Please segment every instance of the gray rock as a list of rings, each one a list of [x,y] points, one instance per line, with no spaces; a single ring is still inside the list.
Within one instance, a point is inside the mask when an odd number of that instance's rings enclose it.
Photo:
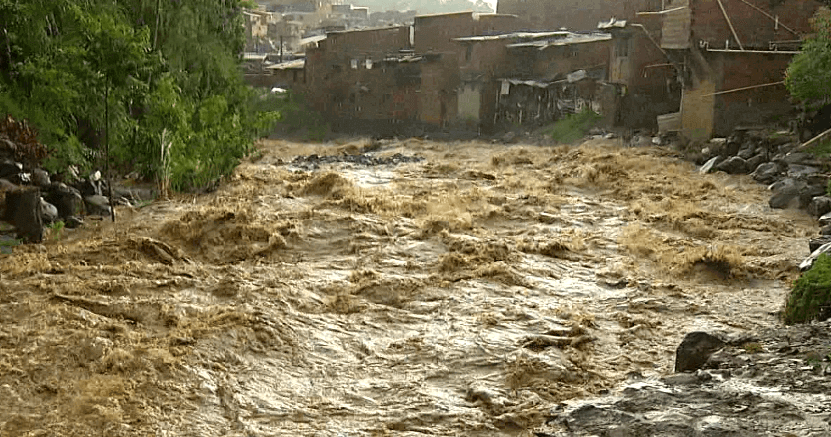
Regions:
[[[58,211],[57,207],[46,201],[42,198],[40,198],[40,214],[44,224],[50,224],[55,222],[58,218]]]
[[[810,239],[809,242],[809,249],[812,253],[818,249],[822,246],[826,244],[831,243],[831,235],[824,235],[819,237]]]
[[[790,207],[800,207],[800,193],[808,187],[804,182],[790,178],[786,178],[771,185],[770,189],[774,192],[773,196],[769,199],[769,207],[776,209],[784,209]]]
[[[816,217],[820,217],[826,214],[831,211],[831,197],[825,196],[817,196],[813,197],[809,205],[809,211],[812,215]]]
[[[776,163],[772,162],[767,162],[758,165],[751,175],[753,179],[760,183],[767,184],[773,183],[780,174],[780,168]]]
[[[745,160],[749,159],[755,155],[756,149],[755,145],[751,144],[748,144],[741,148],[737,154],[737,156]]]
[[[796,164],[801,165],[806,165],[810,166],[819,164],[816,158],[813,154],[805,152],[788,152],[781,158],[784,162],[790,165]]]
[[[817,174],[821,171],[816,167],[797,164],[790,164],[787,169],[787,176],[793,178],[802,178]]]
[[[800,263],[799,267],[800,271],[806,271],[810,269],[813,265],[817,258],[822,254],[831,251],[831,243],[826,243],[821,246],[815,250],[804,260]]]
[[[727,159],[716,166],[717,170],[723,171],[729,174],[742,174],[747,172],[747,162],[742,158],[738,156],[734,156]]]
[[[826,226],[831,225],[831,212],[829,212],[819,217],[818,221],[820,226]]]
[[[23,171],[23,165],[9,159],[3,159],[0,163],[0,178],[9,178]]]
[[[111,210],[109,204],[109,200],[107,197],[99,195],[93,195],[84,197],[85,207],[86,205],[86,210],[89,215],[110,216],[111,214]]]
[[[722,159],[720,156],[715,156],[707,161],[699,170],[700,173],[704,174],[712,172],[714,168]]]
[[[0,191],[8,191],[13,190],[18,188],[19,187],[15,184],[6,179],[4,179],[0,178]]]
[[[700,369],[707,361],[712,353],[724,347],[725,343],[720,339],[705,332],[697,331],[686,335],[676,351],[675,372],[688,372]]]
[[[747,168],[750,169],[757,169],[761,164],[765,162],[765,157],[764,153],[760,153],[758,154],[753,156],[748,159],[747,160]]]
[[[30,242],[40,243],[43,237],[43,230],[40,206],[41,199],[39,188],[25,187],[20,189],[12,191],[6,193],[6,220],[12,223],[15,227],[19,236]]]
[[[83,220],[78,217],[74,216],[70,216],[68,217],[64,217],[63,220],[67,228],[76,228],[81,226],[84,224]]]
[[[823,226],[820,230],[820,235],[831,235],[831,225],[825,225],[827,226]]]
[[[670,375],[661,378],[661,382],[667,385],[673,386],[684,385],[696,385],[700,383],[699,378],[695,374],[689,373],[678,373]]]
[[[75,216],[79,214],[83,205],[83,199],[79,191],[73,187],[69,187],[62,183],[56,183],[51,186],[46,198],[51,203],[57,207],[59,217],[64,217]]]
[[[38,168],[32,172],[32,183],[42,188],[48,188],[51,184],[51,180],[48,172],[42,169]]]

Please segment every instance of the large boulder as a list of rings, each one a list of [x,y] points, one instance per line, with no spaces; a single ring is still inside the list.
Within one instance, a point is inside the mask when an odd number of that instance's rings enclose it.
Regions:
[[[78,215],[81,211],[83,204],[83,199],[79,191],[73,187],[70,187],[62,183],[56,183],[51,185],[46,200],[57,207],[59,217],[63,218]]]
[[[0,161],[0,178],[5,178],[10,180],[15,178],[15,176],[23,171],[23,165],[10,159],[4,159]]]
[[[44,224],[50,224],[56,222],[58,219],[58,211],[57,207],[46,201],[42,198],[40,198],[40,212],[41,218]]]
[[[781,169],[779,165],[773,162],[766,162],[758,165],[751,175],[753,179],[760,183],[765,184],[770,184],[774,182],[779,176],[781,172]]]
[[[43,228],[41,214],[41,202],[40,189],[33,187],[24,187],[6,193],[6,200],[5,219],[14,225],[19,236],[29,242],[37,243],[42,241],[43,235]]]
[[[32,171],[31,179],[33,184],[40,187],[44,189],[48,189],[51,184],[51,180],[48,172],[39,168]]]
[[[704,174],[712,172],[715,168],[717,164],[721,162],[724,159],[720,156],[715,156],[707,161],[707,162],[703,164],[699,170],[700,173]]]
[[[817,258],[822,254],[831,251],[831,243],[826,243],[821,246],[813,251],[799,266],[800,271],[806,271],[810,269],[813,265]]]
[[[812,198],[808,208],[809,212],[815,217],[820,217],[830,212],[831,212],[831,197],[827,196],[817,196]]]
[[[106,217],[111,215],[111,210],[109,204],[109,200],[107,197],[99,195],[93,195],[84,197],[85,207],[86,205],[86,210],[89,215],[95,215],[102,216]]]
[[[807,183],[791,178],[786,178],[771,185],[770,189],[774,193],[769,201],[769,207],[776,209],[784,209],[790,207],[800,207],[800,195],[807,187]]]
[[[742,158],[738,156],[733,156],[718,164],[716,167],[718,170],[723,171],[729,174],[742,174],[747,172],[747,162]]]
[[[718,338],[705,332],[697,331],[686,335],[678,347],[676,351],[675,372],[690,372],[700,369],[707,361],[712,354],[725,346],[725,342]]]

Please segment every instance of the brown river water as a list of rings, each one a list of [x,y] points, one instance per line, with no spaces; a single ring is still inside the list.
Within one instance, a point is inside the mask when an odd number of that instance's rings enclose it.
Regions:
[[[738,332],[778,326],[777,313],[818,225],[801,210],[769,210],[766,190],[747,176],[703,175],[667,148],[622,148],[615,140],[593,140],[579,146],[509,145],[474,142],[441,143],[412,139],[383,143],[371,156],[413,155],[423,161],[370,166],[347,163],[321,164],[316,170],[291,164],[295,156],[357,154],[370,144],[361,140],[321,145],[266,141],[257,157],[241,164],[231,179],[212,194],[179,197],[138,208],[119,208],[117,222],[95,221],[41,245],[17,246],[13,255],[0,258],[0,436],[90,435],[129,436],[533,436],[553,407],[616,391],[635,372],[647,378],[672,374],[676,347],[686,333],[697,330]]]

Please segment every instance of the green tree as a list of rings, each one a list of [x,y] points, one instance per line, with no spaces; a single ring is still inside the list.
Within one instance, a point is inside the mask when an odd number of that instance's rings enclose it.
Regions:
[[[785,83],[790,93],[799,100],[809,104],[827,102],[831,96],[831,11],[825,7],[821,7],[818,11],[812,21],[814,33],[805,40],[801,53],[795,56],[787,71]]]

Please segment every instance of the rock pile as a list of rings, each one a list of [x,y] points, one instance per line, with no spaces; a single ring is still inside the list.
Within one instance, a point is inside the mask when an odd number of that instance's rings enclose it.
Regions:
[[[24,121],[17,121],[8,115],[0,124],[0,218],[13,226],[17,236],[28,242],[38,242],[42,241],[45,226],[61,221],[69,228],[80,226],[83,222],[81,218],[83,214],[106,216],[110,215],[109,199],[103,195],[108,190],[100,172],[95,172],[87,178],[80,178],[72,167],[68,169],[64,178],[68,183],[56,180],[39,165],[47,155],[47,148],[37,141],[36,134]]]
[[[812,153],[799,149],[796,138],[788,134],[767,135],[763,132],[737,130],[729,138],[715,138],[703,147],[700,152],[694,155],[702,173],[721,171],[730,174],[750,174],[752,178],[761,184],[766,184],[772,193],[768,203],[771,208],[797,208],[806,210],[821,221],[821,235],[810,240],[809,245],[812,255],[801,264],[800,269],[805,270],[809,269],[819,254],[831,251],[831,218],[831,198],[827,193],[829,182],[828,172],[830,161]]]
[[[705,145],[696,157],[702,173],[721,171],[730,174],[750,174],[752,178],[761,184],[767,185],[772,192],[768,205],[775,209],[792,208],[808,209],[819,217],[831,210],[831,198],[825,196],[828,180],[826,172],[827,162],[808,152],[799,150],[796,140],[788,134],[768,135],[764,132],[737,130],[729,138],[715,138]]]
[[[628,383],[618,392],[568,405],[549,412],[547,432],[540,432],[535,435],[560,436],[693,436],[712,437],[766,435],[827,436],[831,430],[831,408],[826,401],[831,382],[829,321],[811,324],[768,328],[752,334],[718,334],[724,338],[701,332],[688,333],[679,347],[675,373],[659,378],[646,378],[639,374],[630,374]]]

